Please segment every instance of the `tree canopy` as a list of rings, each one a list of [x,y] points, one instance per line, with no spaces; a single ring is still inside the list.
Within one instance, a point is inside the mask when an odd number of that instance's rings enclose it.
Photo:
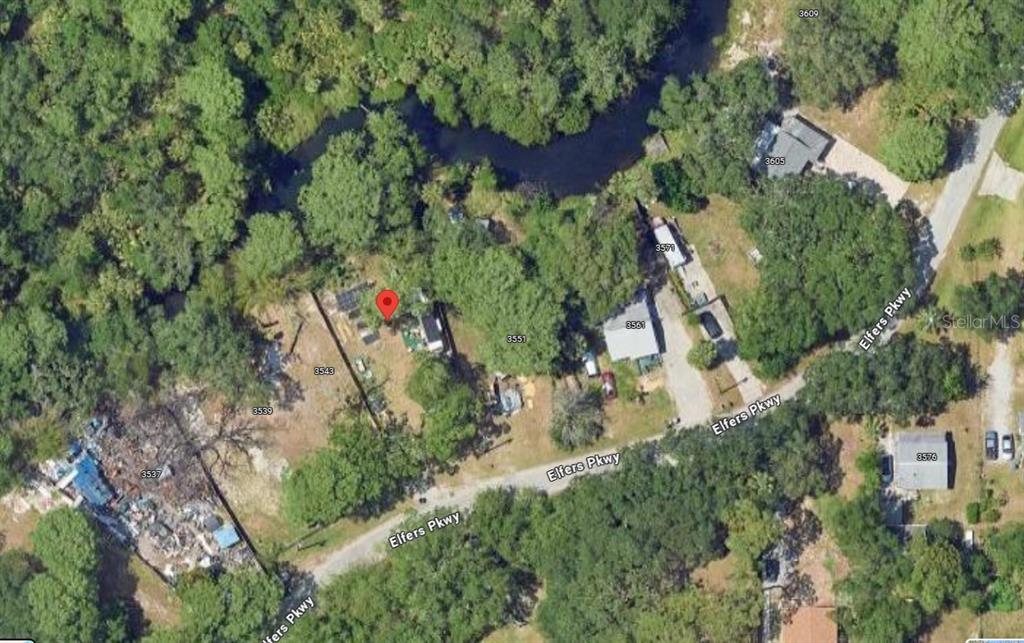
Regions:
[[[617,470],[606,475],[577,477],[568,490],[551,498],[533,491],[495,489],[479,494],[472,510],[461,522],[400,545],[384,561],[339,577],[323,590],[317,613],[301,621],[299,631],[310,640],[477,640],[507,623],[524,621],[533,609],[541,582],[545,592],[536,607],[536,623],[547,640],[652,640],[645,635],[681,631],[718,640],[746,639],[760,622],[760,593],[752,559],[779,534],[775,511],[828,488],[830,461],[821,417],[801,405],[789,404],[736,432],[717,438],[705,427],[684,430],[659,442],[625,450]],[[726,542],[748,558],[726,594],[707,593],[686,580],[692,570],[725,553]],[[659,464],[662,455],[670,455],[686,466]],[[407,530],[423,524],[425,517],[416,517],[404,526]]]
[[[943,123],[935,120],[909,116],[899,121],[883,142],[880,152],[881,159],[889,169],[908,181],[923,181],[935,178],[943,166],[947,155],[948,130]]]
[[[910,225],[885,203],[830,178],[818,176],[794,176],[765,182],[762,192],[745,202],[740,220],[764,257],[758,291],[739,311],[736,321],[741,356],[758,361],[762,371],[776,377],[794,364],[805,351],[832,338],[857,333],[876,322],[886,304],[906,288],[915,286]]]
[[[423,355],[418,358],[416,366],[406,385],[409,396],[421,406],[424,412],[422,436],[426,453],[439,463],[446,463],[456,456],[469,440],[477,434],[478,424],[482,419],[483,410],[479,395],[466,383],[458,379],[448,363],[438,357]]]
[[[371,515],[379,512],[403,495],[403,485],[421,475],[421,457],[418,443],[399,425],[389,424],[379,431],[364,418],[344,420],[332,429],[329,447],[316,451],[288,472],[283,481],[282,510],[288,518],[298,524],[329,524],[346,515]]]
[[[937,415],[945,411],[949,403],[965,399],[975,391],[977,377],[966,346],[946,342],[934,343],[897,333],[885,346],[873,346],[870,352],[835,351],[814,362],[805,373],[806,386],[801,392],[802,398],[815,408],[840,416],[859,417],[876,414],[891,415],[903,423],[916,415]]]
[[[415,137],[394,111],[387,111],[368,115],[365,130],[347,131],[332,138],[324,154],[314,162],[311,181],[300,190],[299,205],[305,216],[305,229],[311,244],[333,250],[342,257],[350,252],[378,249],[387,233],[410,225],[413,220],[413,207],[418,197],[416,179],[426,163],[425,153]]]
[[[755,141],[768,116],[779,109],[780,100],[775,82],[758,60],[750,59],[727,71],[713,71],[702,77],[695,77],[685,86],[671,76],[662,87],[659,107],[650,114],[649,122],[656,127],[677,132],[683,138],[681,162],[684,173],[692,179],[695,188],[691,193],[699,195],[717,193],[729,196],[741,196],[752,179],[750,164]]]
[[[879,81],[892,65],[892,53],[886,45],[891,36],[902,1],[879,2],[875,0],[825,0],[816,4],[817,16],[806,17],[796,10],[787,10],[786,31],[783,54],[790,70],[796,92],[802,101],[824,108],[836,104],[849,107],[864,90]],[[878,12],[878,20],[868,19],[869,12]]]
[[[572,0],[554,3],[519,3],[513,6],[497,0],[457,3],[435,0],[399,4],[374,0],[359,0],[349,3],[322,1],[309,6],[301,2],[262,2],[244,12],[230,36],[235,54],[259,73],[272,92],[260,109],[259,120],[264,136],[285,150],[307,136],[323,116],[357,104],[364,94],[377,101],[401,98],[410,86],[442,122],[452,125],[464,122],[493,129],[525,144],[544,143],[557,133],[577,133],[586,129],[594,115],[637,86],[640,67],[651,60],[668,31],[681,22],[688,3],[665,0]]]

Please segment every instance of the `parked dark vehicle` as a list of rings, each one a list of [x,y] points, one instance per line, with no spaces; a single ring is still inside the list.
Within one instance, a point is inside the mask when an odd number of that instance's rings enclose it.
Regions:
[[[994,460],[998,458],[998,434],[994,431],[987,431],[985,435],[985,452],[987,459]]]
[[[880,461],[880,466],[882,482],[886,484],[890,483],[893,479],[893,456],[890,454],[882,454]]]
[[[703,312],[699,314],[699,321],[710,339],[714,340],[720,337],[723,333],[721,326],[710,312]]]

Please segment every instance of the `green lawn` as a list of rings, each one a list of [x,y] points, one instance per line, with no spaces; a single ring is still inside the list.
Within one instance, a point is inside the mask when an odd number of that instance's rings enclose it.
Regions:
[[[719,294],[727,297],[731,306],[735,307],[756,291],[759,280],[757,269],[747,254],[755,245],[740,224],[740,208],[734,202],[714,194],[709,200],[709,205],[698,214],[675,214],[660,203],[651,207],[652,214],[668,217],[674,216],[686,241],[694,246],[705,269]]]
[[[948,307],[952,301],[954,286],[982,279],[992,271],[1003,273],[1011,267],[1020,267],[1024,246],[1024,204],[1011,203],[997,197],[974,197],[954,235],[946,256],[939,268],[933,289],[941,304]],[[969,262],[962,260],[959,255],[960,248],[969,243],[974,244],[989,238],[1000,239],[1003,248],[1002,257],[994,260]]]
[[[1019,108],[1016,113],[1005,126],[997,142],[996,149],[1000,156],[1011,166],[1018,170],[1024,171],[1024,109]]]

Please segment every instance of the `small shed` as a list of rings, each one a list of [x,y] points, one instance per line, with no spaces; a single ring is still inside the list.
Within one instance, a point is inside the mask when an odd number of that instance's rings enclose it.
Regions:
[[[523,407],[523,397],[518,387],[514,381],[506,377],[496,377],[493,382],[493,390],[498,411],[507,416],[511,416],[519,412]]]

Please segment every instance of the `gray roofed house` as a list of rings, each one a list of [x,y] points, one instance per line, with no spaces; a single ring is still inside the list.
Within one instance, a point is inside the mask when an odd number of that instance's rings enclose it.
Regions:
[[[897,487],[909,490],[946,489],[950,488],[950,445],[945,433],[904,431],[895,434],[894,473],[894,483]]]
[[[818,129],[798,115],[785,116],[780,127],[772,123],[766,124],[755,144],[755,153],[754,164],[756,169],[764,169],[768,176],[774,178],[791,174],[799,174],[820,160],[824,155],[832,141],[828,135]],[[770,164],[766,162],[767,157],[785,160],[777,164]]]
[[[618,361],[624,359],[639,359],[661,353],[654,327],[655,314],[646,290],[641,290],[637,298],[618,313],[604,322],[603,327],[604,338],[612,361]]]

